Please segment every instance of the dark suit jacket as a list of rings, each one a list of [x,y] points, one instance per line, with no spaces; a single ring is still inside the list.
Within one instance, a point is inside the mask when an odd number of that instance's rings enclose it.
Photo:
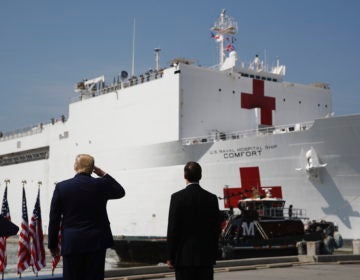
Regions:
[[[217,197],[213,194],[203,189],[197,184],[190,184],[184,189],[172,195],[170,205],[167,237],[168,247],[168,258],[176,267],[193,266],[210,266],[214,265],[217,257],[218,247],[218,241],[220,230],[220,215]]]
[[[12,235],[16,235],[19,229],[19,227],[12,223],[12,222],[5,218],[1,215],[0,216],[0,237],[7,237]]]
[[[107,214],[106,208],[107,200],[120,198],[124,196],[125,192],[122,186],[114,179],[109,174],[99,178],[94,178],[89,175],[80,173],[76,174],[74,178],[58,183],[55,188],[51,204],[48,234],[48,245],[49,249],[53,249],[57,248],[58,241],[58,232],[61,219],[63,215],[62,224],[62,238],[61,251],[62,255],[85,253],[110,248],[113,244],[113,239]]]

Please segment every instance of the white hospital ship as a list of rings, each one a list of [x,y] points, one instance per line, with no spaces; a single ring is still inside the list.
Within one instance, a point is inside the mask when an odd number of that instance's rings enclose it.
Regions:
[[[285,67],[278,62],[275,67],[269,68],[257,55],[249,65],[245,63],[232,47],[232,42],[237,31],[237,22],[223,11],[211,30],[219,48],[219,64],[209,68],[198,66],[186,59],[174,59],[170,67],[162,69],[158,65],[152,70],[137,76],[128,77],[126,72],[107,83],[103,76],[83,81],[75,86],[80,98],[70,104],[68,118],[63,117],[26,129],[0,133],[0,198],[4,190],[6,179],[8,186],[8,200],[13,222],[21,224],[21,191],[24,184],[27,196],[29,215],[33,208],[39,184],[41,191],[41,202],[44,231],[47,230],[49,207],[55,183],[74,176],[73,165],[75,156],[80,153],[88,153],[94,156],[98,165],[106,170],[123,185],[127,193],[123,199],[109,202],[108,209],[113,235],[134,237],[166,236],[167,221],[170,194],[184,187],[183,166],[188,161],[199,161],[203,168],[202,186],[222,198],[224,187],[240,187],[247,174],[240,175],[240,167],[258,167],[260,175],[256,188],[281,187],[284,199],[296,207],[305,208],[308,216],[314,219],[326,219],[335,222],[344,238],[360,238],[360,115],[333,116],[331,92],[328,85],[323,83],[301,84],[284,81]],[[155,48],[157,63],[160,50]],[[219,200],[220,207],[224,208],[223,201]]]

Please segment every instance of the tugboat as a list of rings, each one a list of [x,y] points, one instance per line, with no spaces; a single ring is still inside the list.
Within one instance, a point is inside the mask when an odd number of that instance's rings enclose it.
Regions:
[[[332,254],[336,248],[342,247],[342,238],[338,231],[338,227],[332,222],[323,220],[317,221],[308,218],[304,209],[293,208],[293,206],[285,207],[286,201],[283,199],[281,187],[259,187],[256,185],[250,185],[258,182],[245,182],[245,186],[241,188],[224,188],[224,207],[230,210],[223,211],[224,219],[220,241],[221,259],[228,259],[257,256],[272,256],[302,254],[306,253],[306,241],[318,241],[318,254]],[[248,168],[242,168],[240,172],[251,172],[255,174],[259,172],[258,167],[250,167]]]

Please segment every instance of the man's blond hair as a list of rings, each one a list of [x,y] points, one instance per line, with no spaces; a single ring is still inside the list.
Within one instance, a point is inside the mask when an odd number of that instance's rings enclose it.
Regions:
[[[83,173],[90,174],[93,172],[94,166],[94,158],[91,156],[87,154],[80,154],[76,156],[74,167],[76,173]]]

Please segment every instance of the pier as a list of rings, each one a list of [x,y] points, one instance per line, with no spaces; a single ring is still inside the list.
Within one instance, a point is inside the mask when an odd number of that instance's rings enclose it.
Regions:
[[[215,280],[231,280],[240,279],[244,280],[263,279],[271,280],[282,279],[296,280],[311,279],[315,277],[319,280],[325,279],[327,280],[344,279],[348,280],[357,279],[360,272],[360,255],[346,254],[337,254],[333,255],[320,255],[310,256],[306,255],[278,257],[258,258],[235,260],[218,261],[215,267]],[[156,266],[146,266],[136,267],[107,269],[105,273],[105,279],[110,280],[120,280],[161,279],[175,280],[174,271],[169,269],[165,264],[160,264]],[[46,280],[62,280],[61,268],[57,268],[53,277],[50,271],[46,274],[37,277],[28,273],[20,279],[31,280],[39,279]],[[14,280],[20,278],[15,274],[7,274],[3,279]]]

